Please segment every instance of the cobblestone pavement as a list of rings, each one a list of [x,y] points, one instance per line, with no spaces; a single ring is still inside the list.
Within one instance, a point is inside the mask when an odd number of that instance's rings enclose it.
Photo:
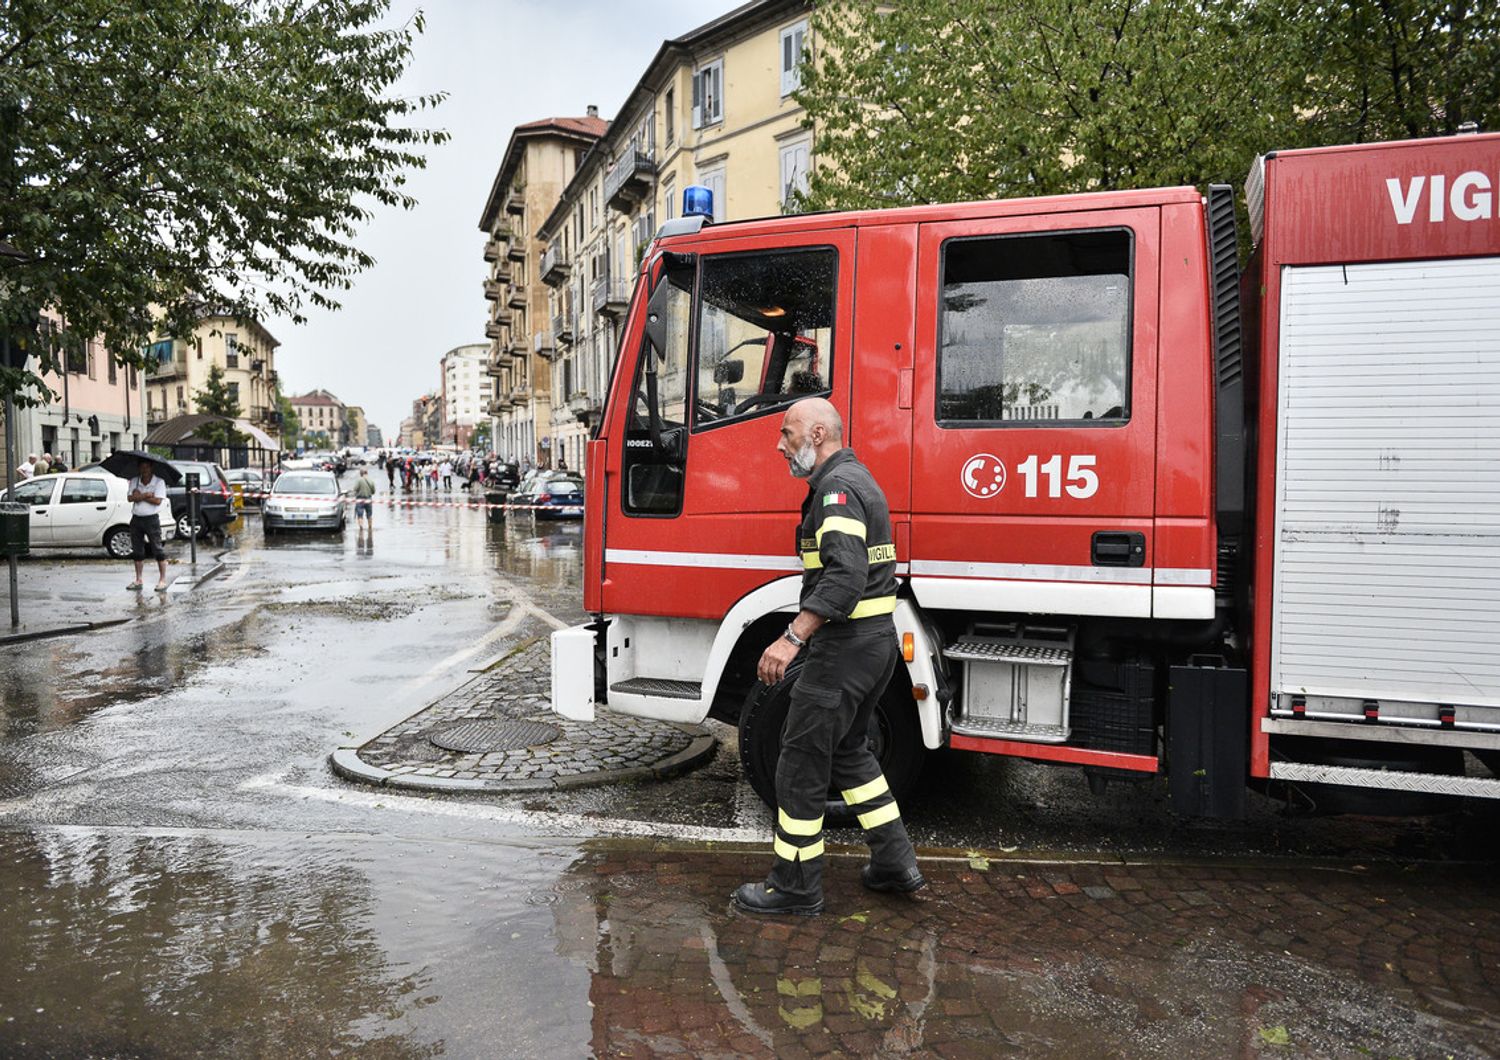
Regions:
[[[1203,1056],[1438,1057],[1495,1055],[1500,1043],[1500,907],[1490,872],[1455,868],[1236,867],[1229,863],[1143,864],[927,863],[929,889],[917,900],[868,894],[857,885],[858,859],[830,858],[827,913],[813,919],[761,919],[730,911],[726,897],[734,886],[765,871],[765,857],[616,845],[596,849],[572,867],[554,904],[559,952],[587,963],[591,971],[592,1043],[595,1056],[738,1055],[790,1058],[828,1055],[1047,1056]]]
[[[590,724],[573,723],[551,712],[547,692],[550,675],[550,645],[546,636],[535,636],[478,677],[357,749],[355,761],[346,753],[335,758],[335,768],[344,776],[399,788],[440,791],[522,791],[547,790],[634,779],[663,778],[693,767],[712,756],[716,740],[700,727],[613,716],[601,710]],[[551,727],[557,738],[513,750],[461,753],[439,748],[429,737],[469,721],[529,722]]]

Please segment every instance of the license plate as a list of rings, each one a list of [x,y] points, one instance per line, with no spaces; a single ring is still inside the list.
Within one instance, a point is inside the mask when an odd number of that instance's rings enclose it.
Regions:
[[[583,515],[583,507],[570,506],[561,508],[562,514],[571,515]]]
[[[309,513],[288,513],[288,519],[292,521],[312,521],[317,517],[313,514]]]

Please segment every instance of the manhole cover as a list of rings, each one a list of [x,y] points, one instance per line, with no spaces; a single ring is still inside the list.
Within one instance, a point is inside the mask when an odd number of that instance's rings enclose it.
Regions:
[[[556,739],[562,733],[558,727],[544,722],[532,721],[471,721],[433,732],[428,738],[429,742],[442,749],[464,753],[486,753],[521,749],[548,743]]]

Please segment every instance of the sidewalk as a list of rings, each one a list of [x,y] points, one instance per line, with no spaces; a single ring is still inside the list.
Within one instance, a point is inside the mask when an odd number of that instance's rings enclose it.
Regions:
[[[614,716],[602,708],[590,724],[575,723],[553,714],[549,707],[550,645],[545,634],[525,642],[491,668],[394,727],[359,746],[340,748],[329,758],[334,771],[345,778],[393,788],[442,792],[517,792],[554,790],[633,780],[662,779],[694,768],[712,756],[717,741],[701,727]]]

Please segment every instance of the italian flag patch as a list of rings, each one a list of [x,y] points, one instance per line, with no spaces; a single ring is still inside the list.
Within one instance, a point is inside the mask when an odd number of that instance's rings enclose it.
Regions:
[[[847,505],[847,494],[840,492],[825,494],[822,499],[822,506],[841,505]]]

